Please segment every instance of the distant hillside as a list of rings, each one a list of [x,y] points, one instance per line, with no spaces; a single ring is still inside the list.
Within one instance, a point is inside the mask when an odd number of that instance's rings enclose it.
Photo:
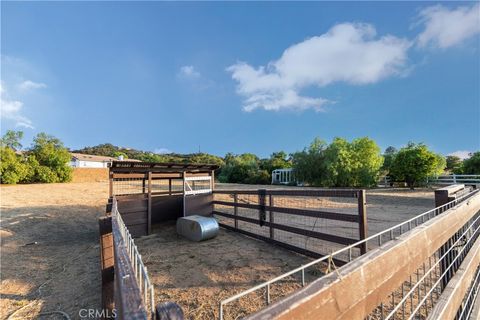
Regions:
[[[225,161],[220,157],[204,153],[186,154],[177,154],[173,153],[169,154],[156,154],[151,152],[115,146],[109,143],[106,143],[91,147],[87,147],[77,150],[71,152],[80,153],[113,157],[124,156],[125,159],[135,159],[147,162],[176,162],[205,163],[223,165]]]

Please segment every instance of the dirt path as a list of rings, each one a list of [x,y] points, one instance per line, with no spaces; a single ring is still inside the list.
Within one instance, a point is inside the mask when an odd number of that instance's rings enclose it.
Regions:
[[[1,258],[0,319],[6,319],[14,313],[13,319],[62,319],[61,314],[40,316],[39,314],[59,310],[66,313],[73,319],[79,318],[79,310],[83,308],[100,308],[99,250],[98,245],[98,226],[97,219],[104,211],[107,189],[107,183],[77,183],[75,184],[51,184],[4,186],[0,187],[1,197]]]

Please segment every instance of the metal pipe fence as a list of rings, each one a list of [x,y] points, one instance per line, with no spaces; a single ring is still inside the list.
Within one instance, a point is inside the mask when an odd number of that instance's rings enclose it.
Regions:
[[[480,290],[480,265],[477,269],[475,277],[461,306],[456,315],[455,320],[467,320],[471,317],[475,304],[475,302],[478,297]]]
[[[400,235],[411,230],[411,229],[428,221],[440,214],[455,206],[480,192],[478,189],[455,199],[443,205],[427,211],[385,230],[347,246],[328,255],[313,261],[281,275],[253,287],[219,302],[219,316],[220,320],[224,320],[224,312],[225,306],[245,296],[263,289],[265,293],[265,304],[268,305],[272,302],[270,294],[270,289],[272,285],[291,276],[300,275],[301,286],[306,286],[305,275],[305,270],[313,266],[322,265],[329,265],[327,270],[331,270],[331,266],[337,257],[347,255],[349,262],[353,260],[353,250],[363,245],[374,242],[380,246],[387,241],[393,240]]]
[[[451,175],[445,175],[434,177],[428,179],[428,183],[447,185],[455,184],[459,183],[464,184],[475,184],[480,185],[480,175],[461,175],[453,174]]]
[[[467,227],[461,229],[463,231],[456,241],[451,240],[451,247],[437,259],[432,266],[431,262],[427,267],[424,262],[422,267],[413,274],[417,276],[416,281],[412,281],[412,276],[403,284],[397,294],[402,298],[397,302],[394,301],[389,307],[388,315],[384,316],[384,312],[385,304],[383,303],[379,306],[380,310],[380,319],[384,320],[395,319],[423,319],[427,317],[429,312],[434,306],[434,302],[441,292],[442,282],[446,277],[451,278],[456,273],[458,266],[462,263],[468,252],[480,235],[480,215],[477,214],[472,220],[467,223]],[[447,263],[446,268],[441,268],[452,254],[455,258]]]
[[[129,257],[131,266],[140,291],[143,302],[147,310],[150,314],[152,320],[155,319],[155,310],[154,287],[148,276],[147,268],[144,264],[141,256],[136,245],[135,246],[134,240],[124,222],[119,212],[116,198],[113,196],[112,209],[112,217],[118,225],[119,229]]]

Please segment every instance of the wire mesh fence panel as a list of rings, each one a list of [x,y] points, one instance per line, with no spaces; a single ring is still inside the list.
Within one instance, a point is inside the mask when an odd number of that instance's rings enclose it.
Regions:
[[[145,179],[139,178],[116,178],[113,182],[113,195],[121,195],[140,194],[145,193],[146,187],[145,183]]]
[[[345,197],[340,198],[332,197],[320,197],[314,193],[305,195],[271,194],[267,191],[258,190],[245,192],[225,191],[214,193],[214,212],[221,223],[271,241],[288,245],[317,256],[325,255],[337,250],[347,244],[355,242],[360,239],[359,226],[358,199]],[[355,256],[360,254],[359,250],[354,249],[350,252]],[[343,258],[349,258],[346,253]]]

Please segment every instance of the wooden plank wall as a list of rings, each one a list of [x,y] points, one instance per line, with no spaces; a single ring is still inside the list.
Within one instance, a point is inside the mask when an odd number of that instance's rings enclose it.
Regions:
[[[137,237],[142,236],[148,234],[148,199],[144,195],[132,196],[117,197],[118,209],[125,224],[133,237]]]
[[[211,216],[213,211],[213,194],[197,194],[199,195],[185,196],[185,216],[196,215]]]

